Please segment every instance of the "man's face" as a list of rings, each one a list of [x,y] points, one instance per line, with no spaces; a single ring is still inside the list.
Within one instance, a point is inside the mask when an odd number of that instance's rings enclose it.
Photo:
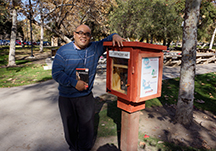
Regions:
[[[79,49],[83,49],[87,47],[90,42],[91,36],[91,32],[90,28],[86,25],[80,25],[80,27],[79,25],[74,33],[75,44]]]

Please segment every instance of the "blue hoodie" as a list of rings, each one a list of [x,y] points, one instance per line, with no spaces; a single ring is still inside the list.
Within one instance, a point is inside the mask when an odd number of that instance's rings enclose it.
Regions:
[[[105,51],[105,47],[103,46],[103,42],[106,41],[112,41],[112,37],[115,33],[110,35],[106,38],[100,41],[92,42],[90,42],[88,47],[84,49],[78,49],[74,46],[74,42],[71,42],[59,48],[56,54],[53,62],[52,71],[52,75],[53,79],[59,83],[59,88],[58,86],[60,96],[72,98],[77,97],[85,96],[89,94],[92,90],[96,72],[98,61],[100,57]],[[76,76],[76,68],[88,68],[89,70],[89,78],[88,89],[83,91],[78,91],[75,87],[77,83]]]

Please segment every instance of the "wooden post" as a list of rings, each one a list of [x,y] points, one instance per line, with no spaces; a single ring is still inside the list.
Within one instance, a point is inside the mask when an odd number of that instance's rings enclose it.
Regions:
[[[139,123],[139,119],[140,115],[139,111],[131,113],[127,112],[123,110],[122,109],[122,113],[121,130],[121,138],[120,147],[121,151],[137,151],[138,143],[138,137]]]

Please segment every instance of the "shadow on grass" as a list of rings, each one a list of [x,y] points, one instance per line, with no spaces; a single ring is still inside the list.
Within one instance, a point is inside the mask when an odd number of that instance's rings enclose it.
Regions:
[[[117,109],[117,101],[114,101],[110,100],[109,96],[104,100],[98,97],[95,98],[95,115],[94,119],[95,117],[94,123],[95,121],[95,139],[93,140],[96,140],[98,132],[99,123],[100,121],[100,117],[99,113],[100,113],[104,104],[107,104],[107,116],[111,118],[117,126],[116,125],[117,131],[118,148],[113,144],[108,144],[108,143],[104,145],[99,147],[97,151],[119,151],[120,145],[120,140],[121,132],[120,134],[121,128],[121,111],[118,107]]]
[[[0,50],[9,49],[9,46],[2,46],[1,45]]]
[[[22,66],[13,66],[11,67],[6,67],[6,70],[9,71],[19,72],[20,71],[24,68],[26,67]]]
[[[107,112],[107,116],[113,119],[114,122],[117,126],[117,134],[118,146],[120,149],[120,145],[121,131],[121,109],[117,108],[117,101],[109,101],[108,104]]]
[[[27,64],[25,63],[31,62],[32,62],[32,61],[21,59],[23,60],[17,60],[15,61],[16,65],[11,67],[7,67],[9,68],[18,67],[20,65]],[[3,66],[7,66],[8,62],[9,61],[5,59],[1,59],[1,56],[0,58],[0,66],[3,65]]]
[[[0,57],[0,67],[2,65],[6,65],[8,61],[5,59]]]
[[[46,77],[42,78],[43,79],[36,81],[38,82],[42,82],[52,79],[52,77]]]
[[[18,65],[24,64],[32,61],[26,60],[17,60],[16,63]]]
[[[98,129],[100,118],[99,114],[101,110],[103,105],[104,105],[105,102],[100,99],[102,98],[96,97],[95,100],[95,109],[94,124],[94,144],[95,142],[97,137],[98,131]]]

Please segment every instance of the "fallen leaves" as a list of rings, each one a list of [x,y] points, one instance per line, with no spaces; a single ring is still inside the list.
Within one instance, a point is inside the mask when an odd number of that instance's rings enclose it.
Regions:
[[[204,119],[208,119],[208,116],[204,115],[206,116],[203,116]]]
[[[204,148],[210,150],[211,148],[207,143],[205,140],[203,140],[202,145]]]
[[[166,101],[167,100],[170,98],[166,95],[164,95]]]
[[[142,149],[144,149],[146,145],[146,143],[144,142],[140,142],[139,144]]]
[[[197,99],[196,101],[195,99],[195,102],[203,104],[204,102],[205,104],[205,101]]]
[[[149,136],[145,134],[144,137],[145,138],[149,138]]]
[[[12,82],[14,84],[16,80],[17,79],[13,79]]]
[[[210,97],[210,98],[214,98],[211,93],[209,93]]]
[[[177,105],[176,104],[172,104],[167,107],[170,107],[176,109],[177,107]]]
[[[7,81],[11,81],[12,79],[13,78],[9,78],[8,80],[7,78]]]

